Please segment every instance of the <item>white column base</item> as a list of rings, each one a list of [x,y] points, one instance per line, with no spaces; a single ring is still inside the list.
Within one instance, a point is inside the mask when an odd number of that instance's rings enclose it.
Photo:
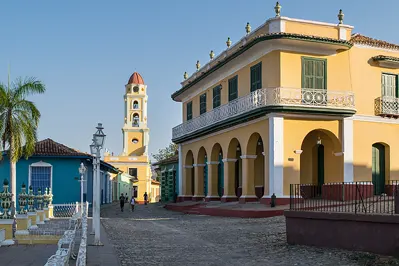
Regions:
[[[9,239],[7,240],[6,240],[0,243],[0,246],[7,246],[14,245],[15,244],[14,240]]]
[[[15,232],[15,236],[20,235],[29,235],[29,231],[27,230],[18,230]]]

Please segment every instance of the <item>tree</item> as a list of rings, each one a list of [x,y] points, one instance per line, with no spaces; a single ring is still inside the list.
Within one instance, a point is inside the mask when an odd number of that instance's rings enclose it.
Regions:
[[[151,154],[154,159],[158,162],[162,160],[168,159],[169,158],[175,155],[178,149],[178,147],[176,144],[172,143],[170,143],[167,147],[163,149],[159,149],[157,154]]]
[[[26,159],[34,153],[35,149],[35,144],[37,140],[37,130],[41,114],[34,103],[26,99],[28,95],[37,94],[41,94],[45,92],[45,85],[40,81],[32,77],[27,78],[18,78],[13,82],[8,81],[7,85],[0,83],[0,133],[1,147],[3,151],[7,150],[7,155],[10,161],[10,172],[12,200],[15,204],[16,194],[16,162],[24,155]],[[13,204],[13,209],[16,208]]]

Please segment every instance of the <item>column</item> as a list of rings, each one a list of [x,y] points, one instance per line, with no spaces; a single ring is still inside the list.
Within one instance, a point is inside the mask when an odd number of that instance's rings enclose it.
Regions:
[[[238,159],[234,159],[226,158],[227,159],[223,159],[224,167],[224,194],[221,199],[222,202],[226,202],[235,201],[237,200],[237,198],[235,190],[235,164],[237,160]]]
[[[254,173],[254,160],[255,160],[257,156],[255,155],[243,155],[240,157],[242,160],[242,169],[243,173],[242,178],[242,194],[239,200],[240,203],[251,202],[257,201],[258,199],[256,196],[255,192]]]
[[[195,190],[194,195],[192,200],[195,201],[200,201],[205,197],[204,192],[204,167],[207,165],[203,164],[194,164],[194,183],[195,181],[194,188]]]
[[[344,159],[344,182],[354,182],[354,178],[353,157],[354,154],[353,149],[353,119],[354,118],[350,117],[348,118],[344,118],[342,122],[342,148]]]
[[[260,201],[262,203],[269,204],[270,202],[270,198],[269,193],[270,189],[269,180],[269,156],[267,152],[262,152],[262,154],[264,157],[264,194]]]
[[[209,161],[211,162],[207,162],[208,166],[208,194],[206,198],[206,201],[216,201],[220,200],[220,198],[218,194],[218,168],[219,162],[217,161]]]
[[[183,176],[185,176],[183,173],[183,161],[182,156],[183,158],[182,149],[182,145],[180,144],[178,144],[178,195],[179,197],[183,195],[188,195],[183,193]]]
[[[284,152],[284,121],[283,117],[273,116],[269,118],[269,147],[268,151],[269,163],[269,192],[267,197],[271,197],[274,193],[276,197],[283,197],[283,174]]]
[[[179,180],[182,179],[181,181],[182,183],[182,189],[183,190],[179,191],[180,195],[179,197],[179,201],[185,201],[192,200],[193,194],[192,189],[193,183],[193,179],[192,174],[193,166],[191,165],[185,165],[183,174],[180,177],[179,175]]]

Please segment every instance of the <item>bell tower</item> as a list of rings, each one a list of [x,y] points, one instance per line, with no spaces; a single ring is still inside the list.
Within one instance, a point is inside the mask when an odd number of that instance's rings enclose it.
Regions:
[[[147,88],[142,77],[138,72],[134,72],[131,76],[125,88],[124,101],[124,126],[122,127],[123,137],[123,151],[122,155],[127,156],[142,156],[148,154],[149,134],[149,129],[147,126],[147,103],[148,99],[147,92]]]

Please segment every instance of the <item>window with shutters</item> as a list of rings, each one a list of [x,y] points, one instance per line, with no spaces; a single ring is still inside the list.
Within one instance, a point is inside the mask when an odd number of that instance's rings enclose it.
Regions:
[[[251,92],[252,92],[261,88],[262,86],[262,66],[261,62],[256,65],[255,65],[250,68],[250,72]]]
[[[188,102],[190,103],[187,103],[186,110],[186,120],[191,120],[192,118],[192,102]]]
[[[206,93],[205,93],[201,95],[200,98],[200,115],[204,114],[206,111]]]
[[[137,168],[129,168],[129,175],[135,177],[137,177]]]
[[[382,88],[382,96],[397,97],[398,97],[398,76],[396,75],[383,73],[382,76],[381,84]]]
[[[238,76],[232,77],[234,78],[229,79],[228,84],[228,100],[231,101],[237,98],[238,96]]]
[[[222,89],[221,85],[219,85],[214,88],[213,89],[213,108],[215,108],[219,106],[220,106],[221,102],[221,89]]]
[[[302,88],[327,90],[326,68],[327,62],[325,59],[310,58],[302,57]]]

